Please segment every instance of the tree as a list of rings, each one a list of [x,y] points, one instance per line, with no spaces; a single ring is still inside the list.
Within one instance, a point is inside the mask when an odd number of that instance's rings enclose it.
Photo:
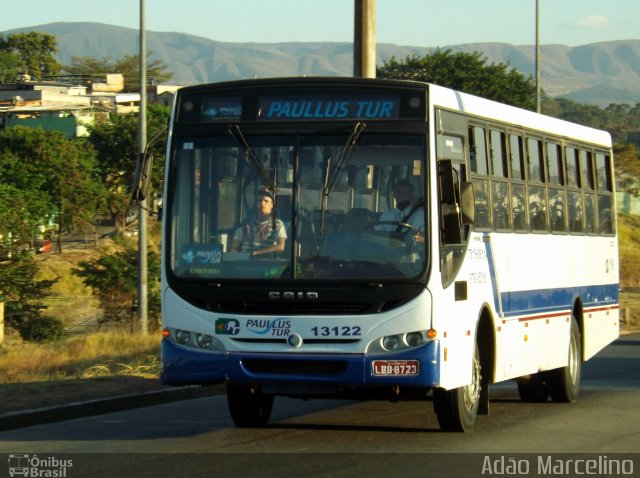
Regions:
[[[135,328],[133,322],[135,316],[134,312],[137,298],[137,272],[138,258],[137,249],[129,242],[123,242],[124,249],[114,254],[107,254],[91,261],[81,261],[77,269],[73,269],[72,273],[82,278],[85,284],[90,287],[98,294],[104,314],[103,323],[114,322],[122,326],[129,324],[132,332]],[[160,257],[154,250],[148,250],[149,314],[158,318],[160,310]]]
[[[76,75],[82,75],[91,76],[99,74],[115,73],[119,73],[123,74],[125,83],[124,88],[125,91],[140,91],[139,84],[139,55],[127,55],[114,62],[108,57],[100,59],[83,56],[74,56],[71,60],[71,64],[64,67],[65,73]],[[158,83],[169,81],[173,76],[166,65],[160,60],[148,61],[147,68],[147,75],[148,79]]]
[[[6,323],[19,330],[30,320],[40,317],[41,310],[46,307],[41,300],[48,295],[50,288],[57,280],[43,280],[38,282],[35,278],[38,271],[38,267],[32,255],[26,251],[13,252],[11,257],[2,259],[2,264],[0,268],[0,302],[5,302]]]
[[[41,223],[47,209],[46,199],[36,191],[19,189],[9,184],[0,184],[0,258],[10,257],[30,244],[38,227]]]
[[[622,187],[625,191],[634,196],[640,197],[640,152],[636,146],[632,144],[615,144],[614,147],[615,174],[617,179],[619,179]]]
[[[468,53],[462,52],[454,53],[450,50],[436,50],[433,54],[429,54],[421,58],[415,56],[407,56],[404,60],[400,61],[393,57],[389,60],[383,62],[383,66],[377,70],[377,76],[381,78],[393,78],[429,82],[504,103],[533,110],[535,95],[535,85],[531,76],[526,77],[503,63],[486,65],[487,59],[479,52]]]
[[[39,224],[57,223],[58,249],[61,250],[61,231],[82,227],[93,227],[96,215],[100,210],[106,195],[104,188],[96,174],[96,162],[95,153],[90,144],[84,141],[68,140],[59,132],[16,126],[0,132],[0,183],[10,185],[19,190],[29,192],[28,198],[40,197],[40,201],[31,205],[29,210],[38,211]]]
[[[38,32],[23,33],[11,34],[6,37],[0,36],[0,50],[14,54],[20,59],[20,67],[27,73],[39,79],[41,79],[49,75],[57,75],[62,67],[55,58],[54,54],[58,52],[57,45],[57,39],[54,35]]]
[[[139,115],[135,114],[113,116],[109,121],[94,124],[89,127],[90,134],[89,140],[93,145],[98,155],[98,170],[103,182],[108,190],[107,207],[118,229],[124,226],[125,216],[131,204],[131,190],[137,162],[138,150]],[[149,141],[158,135],[158,139],[150,146],[150,152],[157,158],[163,158],[166,141],[166,134],[165,129],[169,114],[169,108],[158,105],[150,105],[148,109],[147,126]],[[153,185],[161,190],[163,169],[161,161],[156,163],[153,172]]]
[[[21,71],[21,63],[19,58],[14,54],[10,52],[0,50],[0,84],[5,84],[14,82],[16,77]]]

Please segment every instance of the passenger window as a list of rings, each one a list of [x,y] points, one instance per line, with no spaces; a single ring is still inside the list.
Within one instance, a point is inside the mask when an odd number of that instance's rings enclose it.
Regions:
[[[585,222],[586,232],[589,234],[597,234],[596,219],[595,196],[594,194],[584,194],[585,208]]]
[[[577,152],[576,148],[570,147],[566,147],[565,150],[566,167],[567,181],[567,185],[570,187],[580,187],[579,178],[579,168]]]
[[[556,185],[563,185],[562,162],[561,147],[555,143],[548,142],[546,143],[547,155],[547,163],[548,183]]]
[[[474,126],[470,128],[469,134],[470,144],[470,160],[471,172],[482,175],[488,175],[488,169],[486,147],[485,131],[483,127]]]
[[[594,181],[592,159],[592,154],[590,151],[582,150],[580,152],[581,183],[583,188],[593,190],[594,188]]]
[[[508,177],[507,171],[506,154],[505,133],[491,129],[490,134],[490,146],[492,166],[492,175],[499,177]]]
[[[531,138],[527,138],[527,143],[529,170],[529,180],[537,182],[544,182],[544,171],[543,162],[542,145],[540,140]]]
[[[598,232],[601,234],[613,234],[613,218],[612,195],[598,195]]]
[[[597,188],[600,191],[612,191],[611,183],[610,164],[609,156],[601,153],[596,153],[595,157]]]
[[[546,201],[545,186],[529,186],[529,195],[528,202],[530,223],[532,231],[547,231],[546,210]]]
[[[490,225],[489,197],[488,182],[487,180],[473,179],[473,183],[475,199],[475,218],[474,227],[477,229],[488,229]]]
[[[582,197],[582,193],[578,191],[568,191],[567,195],[568,199],[568,220],[569,232],[574,233],[579,233],[584,232],[584,210]]]
[[[553,232],[565,232],[566,228],[565,224],[566,210],[565,192],[564,189],[553,188],[549,187],[548,191],[549,215],[549,220],[552,233]]]
[[[523,152],[523,148],[522,139],[519,135],[511,134],[509,136],[510,155],[511,171],[512,178],[514,179],[525,180],[524,172],[523,159],[524,157]]]
[[[493,225],[496,230],[507,230],[511,229],[510,223],[509,204],[509,192],[508,194],[509,185],[507,182],[499,181],[492,181],[492,209]]]
[[[525,231],[528,229],[526,216],[527,204],[524,184],[511,184],[511,204],[512,220],[513,226],[516,231]]]

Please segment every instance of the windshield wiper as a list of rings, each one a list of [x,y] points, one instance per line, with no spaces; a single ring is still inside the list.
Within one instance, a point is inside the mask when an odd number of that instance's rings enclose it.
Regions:
[[[357,122],[354,126],[352,132],[344,145],[338,158],[335,167],[331,170],[331,165],[333,154],[328,158],[324,177],[321,207],[320,222],[320,235],[322,235],[324,230],[325,214],[328,207],[328,197],[335,187],[337,180],[342,169],[358,140],[361,134],[367,125],[362,122]],[[331,171],[331,176],[328,175]]]
[[[275,195],[276,194],[274,182],[269,177],[257,158],[257,156],[249,144],[242,132],[239,125],[235,124],[229,126],[228,131],[231,136],[242,146],[245,156],[252,165],[265,186]]]
[[[351,152],[358,140],[360,135],[367,125],[361,122],[357,122],[354,127],[341,152],[337,160],[337,162],[332,172],[331,177],[327,179],[324,186],[323,195],[328,195],[333,191],[339,175]],[[327,166],[327,176],[331,165],[331,158],[330,156]]]

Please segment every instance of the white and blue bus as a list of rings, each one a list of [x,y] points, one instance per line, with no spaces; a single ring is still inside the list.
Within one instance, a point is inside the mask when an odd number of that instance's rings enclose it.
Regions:
[[[490,384],[515,379],[522,400],[573,402],[579,391],[581,364],[619,336],[618,258],[610,134],[426,83],[353,78],[287,78],[251,80],[185,87],[178,91],[171,119],[166,168],[162,266],[162,381],[172,385],[226,383],[230,415],[238,427],[266,426],[275,397],[432,401],[442,430],[470,431],[479,415],[488,413]],[[405,187],[405,197],[398,196],[398,185]]]

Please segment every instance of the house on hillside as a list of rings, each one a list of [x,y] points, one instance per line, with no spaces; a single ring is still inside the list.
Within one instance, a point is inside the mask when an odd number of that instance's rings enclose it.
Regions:
[[[60,75],[55,77],[53,81],[32,81],[28,75],[21,75],[12,85],[0,85],[0,129],[18,125],[61,131],[68,138],[88,136],[87,124],[108,119],[110,114],[124,114],[139,112],[140,93],[124,93],[124,78],[122,74],[105,74],[103,75]],[[171,105],[178,86],[166,85],[149,85],[148,90],[149,102]]]

